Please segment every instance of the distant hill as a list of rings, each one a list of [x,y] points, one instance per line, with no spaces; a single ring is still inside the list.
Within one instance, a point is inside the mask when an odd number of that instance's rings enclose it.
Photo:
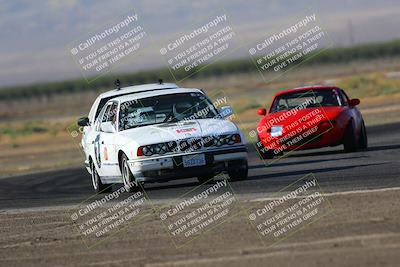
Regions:
[[[168,68],[160,68],[151,70],[131,73],[124,73],[116,75],[108,75],[101,77],[90,83],[83,79],[61,81],[57,82],[40,83],[29,85],[0,88],[0,100],[35,97],[40,96],[49,96],[61,93],[69,93],[88,90],[100,90],[106,88],[114,88],[114,82],[117,78],[121,80],[123,84],[137,84],[157,82],[159,78],[171,77]],[[349,62],[354,60],[383,58],[388,57],[400,56],[400,40],[396,40],[388,42],[366,44],[343,48],[331,48],[327,49],[315,57],[311,54],[302,60],[308,60],[307,64],[325,64]],[[249,59],[239,59],[235,60],[223,61],[209,65],[197,73],[193,74],[193,77],[201,77],[218,76],[226,74],[255,72],[257,70],[253,62]],[[187,76],[187,72],[176,75],[178,79]],[[317,50],[314,54],[320,52]],[[197,67],[202,69],[202,66]]]

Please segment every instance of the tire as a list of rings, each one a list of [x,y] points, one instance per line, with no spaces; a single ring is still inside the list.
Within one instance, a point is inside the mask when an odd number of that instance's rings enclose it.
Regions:
[[[210,175],[205,175],[197,177],[198,180],[200,184],[203,184],[209,181],[210,182],[212,182],[212,180],[211,180],[214,176],[214,174],[208,174]]]
[[[95,167],[95,165],[92,161],[91,164],[91,169],[92,175],[91,173],[92,183],[93,187],[96,193],[107,193],[112,191],[112,185],[108,184],[104,184],[102,183],[99,175]]]
[[[363,150],[367,150],[368,146],[368,139],[365,124],[363,120],[362,122],[361,129],[359,138],[359,142],[358,145],[359,149]]]
[[[274,153],[272,151],[265,148],[263,146],[259,138],[256,145],[257,149],[257,150],[261,159],[273,159],[274,157]]]
[[[133,192],[138,190],[137,182],[135,186],[135,179],[133,175],[130,170],[127,156],[124,153],[121,158],[120,166],[122,175],[123,182],[126,192]]]
[[[357,137],[353,126],[353,122],[352,124],[351,120],[346,128],[344,135],[343,143],[344,147],[344,151],[347,153],[356,151],[358,147]]]
[[[248,178],[248,164],[247,160],[237,160],[239,161],[235,161],[229,162],[228,167],[228,174],[231,181],[237,181],[244,180]]]

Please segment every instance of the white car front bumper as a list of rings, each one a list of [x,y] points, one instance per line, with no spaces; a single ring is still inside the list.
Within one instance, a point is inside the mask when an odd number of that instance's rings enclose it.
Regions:
[[[239,145],[237,146],[222,147],[216,149],[204,150],[187,153],[181,153],[159,156],[154,156],[145,158],[129,160],[131,172],[138,182],[151,181],[173,180],[174,179],[195,177],[201,174],[215,173],[228,170],[230,163],[237,161],[247,161],[247,153],[245,145]],[[206,159],[206,164],[202,166],[184,168],[182,162],[182,156],[195,155],[197,154],[204,154]]]

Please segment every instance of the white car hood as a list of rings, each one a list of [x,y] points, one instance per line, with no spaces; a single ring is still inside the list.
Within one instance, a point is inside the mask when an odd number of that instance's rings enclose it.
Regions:
[[[169,123],[146,126],[131,129],[120,132],[119,134],[125,142],[133,142],[140,146],[145,145],[165,142],[196,137],[215,135],[239,133],[239,131],[235,124],[229,121],[220,119],[203,119],[199,120],[183,121],[176,123]]]

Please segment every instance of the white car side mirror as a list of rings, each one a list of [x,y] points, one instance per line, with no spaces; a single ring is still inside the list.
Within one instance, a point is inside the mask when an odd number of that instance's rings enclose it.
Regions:
[[[116,131],[114,126],[112,122],[108,121],[109,122],[102,122],[100,125],[100,129],[102,132],[111,133],[115,133]]]
[[[225,118],[226,118],[232,115],[233,113],[233,111],[231,107],[229,106],[222,106],[219,110],[219,116],[224,119]]]

